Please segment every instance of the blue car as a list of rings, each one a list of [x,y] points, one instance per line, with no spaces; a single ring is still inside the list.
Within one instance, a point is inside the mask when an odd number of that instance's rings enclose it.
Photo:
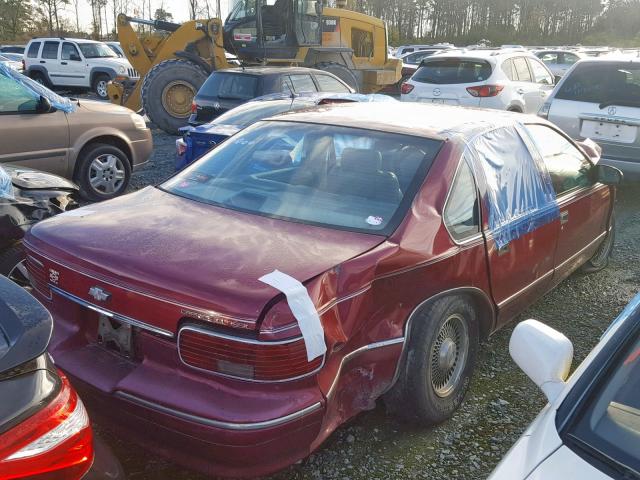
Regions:
[[[305,94],[293,97],[286,94],[273,94],[260,97],[239,106],[218,117],[213,121],[204,125],[183,127],[179,130],[183,136],[176,140],[176,151],[175,170],[178,171],[202,156],[217,145],[242,129],[260,120],[280,113],[332,103],[343,102],[395,102],[396,100],[389,96],[376,94],[369,95],[357,94],[322,93],[318,94]]]

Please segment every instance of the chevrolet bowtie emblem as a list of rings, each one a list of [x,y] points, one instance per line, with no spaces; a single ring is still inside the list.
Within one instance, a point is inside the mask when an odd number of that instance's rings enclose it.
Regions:
[[[103,302],[107,301],[111,298],[111,294],[108,292],[99,287],[95,286],[90,288],[88,294],[92,297],[97,301]]]

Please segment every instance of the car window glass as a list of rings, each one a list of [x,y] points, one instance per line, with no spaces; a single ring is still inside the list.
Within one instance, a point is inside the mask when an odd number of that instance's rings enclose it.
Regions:
[[[217,125],[234,125],[244,127],[252,124],[261,119],[269,117],[292,109],[308,107],[313,104],[309,102],[297,101],[292,102],[289,98],[285,100],[261,101],[249,102],[234,108],[226,112],[215,119],[213,123]]]
[[[206,99],[223,99],[248,100],[257,97],[258,77],[251,75],[218,72],[214,72],[205,82],[198,92],[198,97]]]
[[[83,54],[85,58],[117,58],[117,54],[107,45],[103,43],[79,43],[79,47]]]
[[[316,87],[310,75],[290,75],[289,78],[292,83],[294,91],[297,93],[313,92],[317,91]]]
[[[64,60],[71,60],[72,55],[73,56],[78,59],[80,58],[79,52],[78,52],[77,48],[73,44],[66,42],[64,42],[62,46],[61,55],[61,59]]]
[[[517,57],[513,58],[513,62],[518,81],[525,82],[533,82],[525,57]]]
[[[444,221],[451,235],[457,240],[463,240],[479,232],[479,221],[476,188],[471,170],[463,157],[461,162],[447,201],[444,213]]]
[[[502,64],[501,68],[507,77],[508,79],[512,81],[517,80],[517,76],[514,74],[514,70],[513,63],[512,59],[506,59]]]
[[[42,55],[41,55],[43,59],[58,59],[58,54],[59,42],[55,41],[45,41],[43,46]]]
[[[483,60],[479,60],[460,58],[455,58],[437,59],[431,58],[425,60],[413,76],[412,80],[418,82],[436,84],[451,84],[474,83],[480,82],[489,78],[492,72],[491,64]]]
[[[40,42],[32,42],[30,46],[29,47],[27,55],[28,58],[37,58],[40,47]]]
[[[544,66],[536,59],[532,58],[528,59],[534,79],[535,83],[547,85],[553,85],[553,77],[549,74]]]
[[[549,53],[545,53],[538,57],[545,63],[548,64],[554,64],[558,63],[558,54],[554,52],[547,52]]]
[[[544,162],[550,175],[554,189],[558,195],[578,187],[585,187],[591,185],[590,174],[591,164],[579,150],[563,136],[551,128],[543,125],[527,125],[527,129],[533,139],[534,143]]]
[[[350,93],[350,91],[346,86],[336,79],[327,75],[316,75],[316,79],[318,83],[319,89],[322,93],[323,92]]]
[[[594,63],[578,64],[561,86],[556,95],[558,99],[597,103],[601,103],[613,101],[620,105],[640,106],[640,64],[631,62],[621,63],[609,62],[605,63]]]
[[[576,63],[579,59],[580,58],[576,55],[568,53],[564,53],[563,55],[562,53],[562,63],[565,64],[572,64]]]
[[[441,145],[441,141],[406,135],[353,128],[292,122],[264,121],[250,126],[223,143],[164,184],[162,188],[172,193],[215,205],[254,214],[313,224],[360,231],[390,233],[404,216],[434,157]]]
[[[21,84],[6,76],[0,74],[0,113],[6,113],[33,112],[36,110],[38,101],[35,94]]]

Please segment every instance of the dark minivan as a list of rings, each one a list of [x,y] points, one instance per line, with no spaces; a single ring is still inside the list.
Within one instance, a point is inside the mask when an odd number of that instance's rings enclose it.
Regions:
[[[211,121],[223,113],[256,97],[274,93],[290,93],[294,94],[320,92],[341,93],[354,93],[353,89],[333,74],[321,70],[298,67],[263,67],[245,68],[241,67],[212,73],[200,89],[194,99],[189,124],[195,126],[203,124]]]

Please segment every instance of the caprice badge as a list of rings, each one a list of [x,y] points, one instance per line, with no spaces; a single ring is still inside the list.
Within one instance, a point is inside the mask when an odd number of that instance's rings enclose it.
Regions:
[[[94,286],[89,289],[88,294],[92,297],[97,301],[103,302],[107,301],[111,298],[111,294],[107,291],[97,286]]]

